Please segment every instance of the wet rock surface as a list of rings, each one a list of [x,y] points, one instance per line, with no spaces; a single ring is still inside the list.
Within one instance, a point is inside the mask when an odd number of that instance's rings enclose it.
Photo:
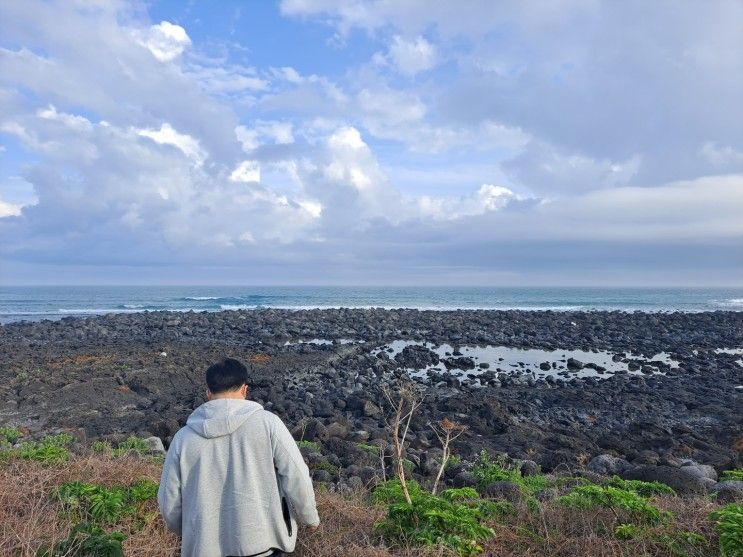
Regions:
[[[407,369],[437,365],[439,370],[417,378],[427,397],[412,422],[407,457],[416,474],[434,475],[438,443],[427,423],[448,417],[469,427],[455,443],[454,453],[472,460],[482,448],[536,463],[544,470],[588,465],[593,472],[667,481],[690,493],[705,491],[716,481],[713,472],[741,466],[743,445],[742,399],[743,369],[739,355],[715,352],[720,348],[743,347],[743,312],[649,314],[612,312],[571,312],[367,310],[338,309],[297,311],[266,309],[207,313],[139,313],[0,326],[0,425],[20,426],[34,432],[64,429],[84,432],[88,439],[135,434],[169,441],[194,408],[204,401],[204,369],[226,354],[248,362],[251,372],[250,397],[281,416],[299,439],[318,443],[318,449],[307,453],[316,481],[333,482],[341,476],[368,484],[391,454],[384,420],[386,405],[381,388],[409,375]],[[604,351],[650,357],[665,351],[679,364],[676,368],[653,363],[664,373],[619,373],[580,377],[572,371],[540,377],[524,372],[516,365],[505,374],[454,351],[441,362],[437,354],[424,346],[405,348],[393,357],[379,347],[400,340],[445,344],[506,346],[521,349]],[[467,469],[453,470],[448,483],[467,486],[473,481]],[[738,486],[723,486],[727,497],[736,497]],[[567,367],[582,370],[583,361],[572,361]],[[556,362],[548,361],[539,369],[550,370]],[[296,342],[315,338],[334,342]],[[690,461],[713,467],[695,467]]]

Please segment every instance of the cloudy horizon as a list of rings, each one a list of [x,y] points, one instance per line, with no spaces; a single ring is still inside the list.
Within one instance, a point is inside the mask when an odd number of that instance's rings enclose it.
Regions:
[[[544,3],[472,0],[463,3],[373,0],[284,0],[276,3],[220,2],[0,1],[0,284],[161,284],[568,285],[743,285],[743,5],[739,1],[626,3],[574,0]]]

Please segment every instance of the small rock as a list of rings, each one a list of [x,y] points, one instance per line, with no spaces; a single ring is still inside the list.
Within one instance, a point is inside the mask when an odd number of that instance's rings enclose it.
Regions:
[[[616,457],[607,454],[603,454],[595,457],[588,463],[587,468],[592,472],[608,476],[621,473],[631,468],[630,463],[624,459]]]
[[[707,493],[707,484],[708,480],[686,472],[681,468],[675,468],[667,466],[658,466],[642,465],[631,470],[621,475],[626,479],[630,479],[646,481],[657,481],[668,485],[675,490],[678,495],[699,495]]]
[[[455,476],[453,480],[453,485],[456,487],[472,487],[476,485],[477,481],[474,475],[470,472],[466,471],[462,471]]]
[[[540,469],[539,465],[535,462],[531,460],[526,460],[522,462],[520,469],[521,475],[525,477],[530,476],[537,475],[540,473]]]
[[[495,499],[502,499],[515,504],[521,501],[523,496],[520,487],[517,483],[509,481],[496,481],[487,486],[484,492],[485,496]]]
[[[710,492],[711,493],[716,495],[716,500],[721,503],[732,503],[743,502],[743,481],[735,480],[728,480],[726,481],[718,482],[711,487]]]
[[[363,408],[363,412],[365,416],[369,417],[378,418],[377,419],[382,417],[382,411],[379,406],[368,400],[364,402]]]
[[[158,436],[152,436],[145,439],[148,446],[148,451],[153,454],[158,454],[162,455],[166,454],[166,450],[162,441]]]

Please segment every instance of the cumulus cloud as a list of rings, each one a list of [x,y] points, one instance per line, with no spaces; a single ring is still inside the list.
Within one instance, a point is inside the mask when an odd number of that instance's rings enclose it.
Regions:
[[[411,40],[398,36],[394,36],[388,52],[388,58],[397,70],[401,73],[410,76],[432,69],[437,64],[437,51],[435,47],[424,38],[422,36],[418,36]]]
[[[549,196],[562,195],[566,193],[589,191],[604,188],[629,184],[640,166],[641,158],[638,154],[623,161],[615,161],[604,159],[595,159],[580,153],[570,153],[541,142],[530,142],[519,155],[503,163],[503,168],[517,182],[523,184],[534,192]]]
[[[414,200],[423,216],[429,217],[439,220],[455,220],[465,217],[483,214],[501,209],[507,206],[511,201],[521,199],[515,193],[506,187],[489,184],[483,184],[478,190],[469,195],[458,198],[453,198],[422,196]]]
[[[90,5],[33,1],[0,5],[0,128],[8,147],[0,157],[23,155],[16,195],[6,179],[0,185],[0,227],[2,266],[60,262],[91,265],[235,266],[316,280],[329,276],[372,282],[376,276],[415,278],[418,282],[507,278],[521,281],[546,265],[562,276],[585,276],[591,265],[616,270],[633,256],[664,276],[693,276],[694,265],[682,266],[690,252],[701,253],[720,276],[743,268],[735,249],[743,237],[743,148],[735,116],[740,114],[740,36],[734,33],[738,7],[722,2],[687,20],[675,13],[660,21],[656,7],[637,25],[636,9],[570,1],[554,6],[504,2],[498,11],[488,2],[451,3],[308,0],[283,1],[283,14],[329,20],[332,34],[363,28],[364,53],[381,51],[376,63],[336,68],[331,77],[286,66],[251,67],[247,58],[205,56],[182,27],[166,22],[154,25],[115,2]]]
[[[142,41],[155,58],[162,62],[169,62],[180,56],[187,47],[191,45],[191,40],[183,27],[163,20],[161,23],[151,26]]]
[[[201,146],[198,140],[186,134],[182,134],[178,132],[168,123],[163,123],[159,129],[141,129],[137,131],[138,135],[148,138],[161,145],[169,145],[176,148],[189,158],[193,160],[196,165],[202,165],[207,155]]]
[[[22,206],[20,205],[8,203],[0,199],[0,218],[12,216],[19,216],[21,213]]]
[[[247,160],[240,163],[230,175],[229,179],[234,182],[260,182],[261,177],[260,174],[260,165],[255,161],[251,161]]]

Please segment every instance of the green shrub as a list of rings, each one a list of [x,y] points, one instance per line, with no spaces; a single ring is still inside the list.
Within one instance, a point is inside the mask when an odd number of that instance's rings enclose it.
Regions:
[[[46,439],[40,442],[23,442],[14,454],[23,459],[32,460],[46,464],[54,464],[67,461],[70,457],[70,453],[68,449],[54,440],[50,442]]]
[[[675,496],[676,492],[669,486],[658,481],[649,482],[638,480],[624,480],[617,476],[614,476],[604,484],[610,486],[620,489],[633,492],[644,497],[649,497],[656,495],[666,494]]]
[[[79,482],[71,482],[61,485],[53,494],[61,503],[63,512],[79,520],[99,524],[113,524],[123,515],[135,515],[142,510],[143,503],[156,497],[159,485],[147,479],[142,479],[129,486],[118,486],[109,488],[95,484]]]
[[[319,452],[321,451],[319,442],[308,441],[306,440],[301,440],[296,443],[300,449],[306,449],[312,452]]]
[[[80,482],[69,482],[59,487],[54,494],[60,500],[64,512],[85,521],[96,523],[113,523],[118,519],[124,507],[124,490],[120,488],[110,489],[99,485]]]
[[[112,445],[107,441],[103,441],[99,440],[92,443],[91,448],[93,452],[98,453],[106,453],[112,451]]]
[[[135,436],[129,436],[124,441],[120,442],[116,448],[111,450],[113,457],[119,457],[130,453],[134,453],[141,456],[147,453],[149,449],[149,446],[146,440],[138,438]]]
[[[540,474],[524,477],[521,473],[520,468],[513,464],[509,464],[505,458],[499,458],[493,459],[487,452],[483,451],[479,456],[473,467],[472,472],[475,477],[477,489],[481,494],[492,483],[498,481],[508,481],[516,483],[528,495],[532,495],[550,486],[552,482],[547,476]]]
[[[483,524],[484,520],[498,510],[504,510],[502,506],[484,505],[473,488],[448,489],[436,496],[424,490],[414,481],[407,482],[412,502],[407,504],[399,481],[392,480],[378,486],[373,493],[373,501],[388,504],[388,514],[386,519],[375,526],[388,540],[423,545],[441,544],[450,548],[461,556],[471,556],[479,554],[483,549],[478,542],[487,539],[493,535],[494,531]]]
[[[621,509],[629,513],[635,520],[645,523],[658,524],[670,515],[649,503],[647,499],[635,492],[606,485],[587,485],[574,488],[570,493],[557,499],[556,503],[570,507],[585,509],[596,507],[608,508],[613,510]]]
[[[461,463],[462,459],[459,455],[450,455],[445,465],[445,469],[447,469],[450,467],[455,466]]]
[[[74,441],[74,437],[72,435],[64,433],[60,433],[62,434],[53,435],[45,437],[42,441],[43,444],[54,446],[62,447],[66,447],[70,445]]]
[[[739,557],[743,556],[743,505],[739,504],[729,504],[724,507],[710,514],[710,519],[715,522],[715,527],[719,534],[720,555],[723,557]]]
[[[316,463],[311,466],[312,469],[324,470],[334,476],[338,476],[340,473],[340,468],[332,463],[325,461],[321,461]]]
[[[644,533],[644,529],[634,524],[630,524],[622,523],[624,524],[619,524],[615,527],[614,532],[615,535],[618,539],[627,540],[635,539],[639,537]]]
[[[700,549],[707,545],[707,539],[699,533],[683,530],[677,530],[669,528],[659,531],[629,523],[617,525],[614,530],[615,535],[618,539],[627,540],[642,540],[649,544],[661,547],[671,555],[675,557],[692,557],[700,554]]]
[[[18,429],[10,427],[0,427],[0,442],[5,441],[11,444],[15,444],[18,439],[23,435]]]
[[[705,537],[697,533],[683,530],[671,530],[667,532],[653,533],[649,538],[656,544],[666,549],[669,553],[675,557],[694,557],[700,554],[700,549],[707,545],[707,541]]]
[[[361,450],[373,457],[378,457],[380,451],[379,446],[371,444],[363,443],[360,442],[355,445]]]
[[[478,491],[482,493],[491,483],[498,481],[506,481],[519,482],[522,478],[519,470],[507,464],[506,459],[502,458],[492,459],[487,452],[482,451],[473,466],[472,472],[475,477]]]
[[[737,468],[739,469],[727,470],[721,473],[720,481],[743,481],[743,468]]]
[[[117,531],[109,533],[99,527],[86,523],[80,523],[73,527],[68,538],[57,543],[51,548],[42,549],[37,552],[37,557],[124,557],[122,542],[126,539],[125,535]]]

